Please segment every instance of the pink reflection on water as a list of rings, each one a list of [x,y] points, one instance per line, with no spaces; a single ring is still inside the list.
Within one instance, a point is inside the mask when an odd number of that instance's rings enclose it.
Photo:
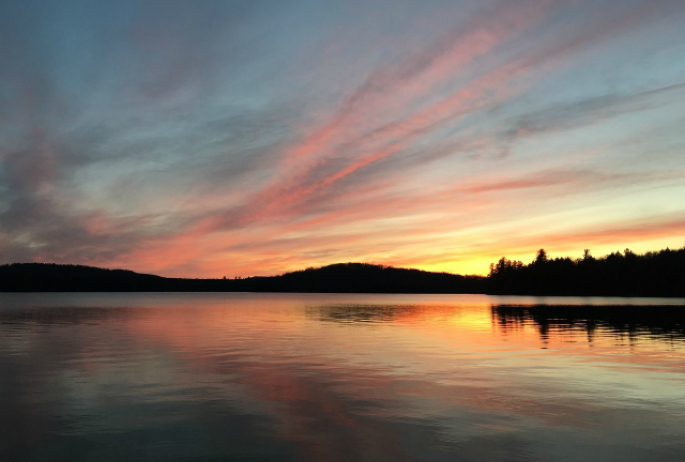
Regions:
[[[680,386],[685,378],[685,344],[682,333],[639,313],[624,330],[609,310],[590,319],[575,316],[573,307],[555,311],[530,305],[513,307],[484,296],[317,295],[251,294],[179,294],[147,298],[143,295],[101,303],[90,299],[66,308],[44,307],[0,313],[0,360],[12,351],[31,365],[31,395],[49,397],[63,408],[66,394],[94,415],[105,415],[128,402],[166,407],[183,406],[173,417],[200,426],[216,447],[224,443],[229,431],[206,423],[209,415],[251,415],[264,417],[254,433],[296,447],[301,460],[421,460],[421,449],[457,445],[479,453],[473,458],[487,460],[495,449],[476,445],[484,437],[536,441],[551,434],[575,432],[570,441],[593,439],[600,432],[611,447],[626,439],[645,446],[659,429],[682,428],[685,402]],[[644,428],[653,428],[648,440]]]

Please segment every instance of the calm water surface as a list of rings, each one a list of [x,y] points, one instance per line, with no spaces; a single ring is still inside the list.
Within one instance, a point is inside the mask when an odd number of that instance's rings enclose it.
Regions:
[[[163,294],[0,294],[0,461],[167,461],[261,460],[294,461],[685,461],[685,300],[541,298],[448,295]]]

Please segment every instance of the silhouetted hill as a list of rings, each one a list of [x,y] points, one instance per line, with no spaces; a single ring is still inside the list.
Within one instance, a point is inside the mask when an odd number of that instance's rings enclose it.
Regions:
[[[676,250],[669,249],[638,255],[627,249],[623,254],[616,252],[601,258],[593,258],[587,250],[583,259],[558,258],[550,259],[542,248],[534,261],[527,265],[504,258],[492,265],[488,277],[458,275],[359,263],[343,263],[288,273],[279,276],[236,279],[191,279],[167,278],[121,270],[111,270],[84,266],[29,263],[0,266],[0,291],[29,292],[107,291],[116,292],[155,291],[214,292],[301,292],[346,293],[476,293],[526,295],[635,296],[685,297],[685,248]]]
[[[437,273],[422,271],[414,269],[405,269],[358,263],[341,263],[318,268],[311,268],[286,274],[269,279],[267,285],[273,290],[281,292],[324,292],[349,293],[478,293],[483,291],[485,278],[474,276],[463,276],[445,273]]]
[[[346,263],[308,269],[273,277],[254,277],[239,279],[191,279],[167,278],[124,270],[111,270],[85,266],[32,263],[0,265],[0,291],[11,292],[76,292],[203,291],[294,292],[389,293],[483,293],[485,277],[463,276],[444,273],[434,273],[417,270],[393,268],[359,263]]]
[[[0,291],[32,292],[109,291],[137,291],[158,290],[165,285],[165,278],[153,275],[141,274],[126,270],[116,269],[112,270],[87,266],[33,263],[17,263],[13,264],[0,266]]]

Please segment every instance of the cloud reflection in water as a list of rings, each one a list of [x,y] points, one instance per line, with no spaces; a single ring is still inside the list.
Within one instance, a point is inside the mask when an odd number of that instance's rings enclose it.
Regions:
[[[1,295],[0,316],[0,454],[6,460],[76,459],[89,460],[327,460],[602,460],[619,457],[623,460],[673,460],[684,455],[685,401],[680,388],[685,374],[685,344],[682,333],[683,306],[627,307],[512,306],[495,297],[477,296],[214,294],[77,294]]]

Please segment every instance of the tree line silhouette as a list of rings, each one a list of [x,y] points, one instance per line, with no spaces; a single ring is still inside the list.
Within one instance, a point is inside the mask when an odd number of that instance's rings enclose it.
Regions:
[[[615,252],[601,258],[594,258],[586,248],[581,259],[561,258],[550,259],[544,249],[539,250],[534,261],[525,266],[521,261],[508,260],[504,257],[491,266],[487,282],[488,293],[494,294],[608,296],[644,296],[685,297],[685,248],[676,250],[666,249],[660,251],[637,254],[626,248],[625,253]]]
[[[342,293],[476,293],[522,295],[637,296],[685,297],[685,247],[677,250],[666,249],[639,255],[627,249],[624,253],[615,252],[601,258],[594,258],[587,249],[581,259],[561,258],[550,258],[544,249],[539,250],[535,259],[529,264],[502,258],[491,266],[489,276],[466,276],[360,263],[343,263],[288,273],[279,276],[226,279],[196,279],[168,278],[122,270],[111,270],[86,266],[31,263],[18,263],[0,266],[0,291],[9,292],[233,292],[319,292]]]

